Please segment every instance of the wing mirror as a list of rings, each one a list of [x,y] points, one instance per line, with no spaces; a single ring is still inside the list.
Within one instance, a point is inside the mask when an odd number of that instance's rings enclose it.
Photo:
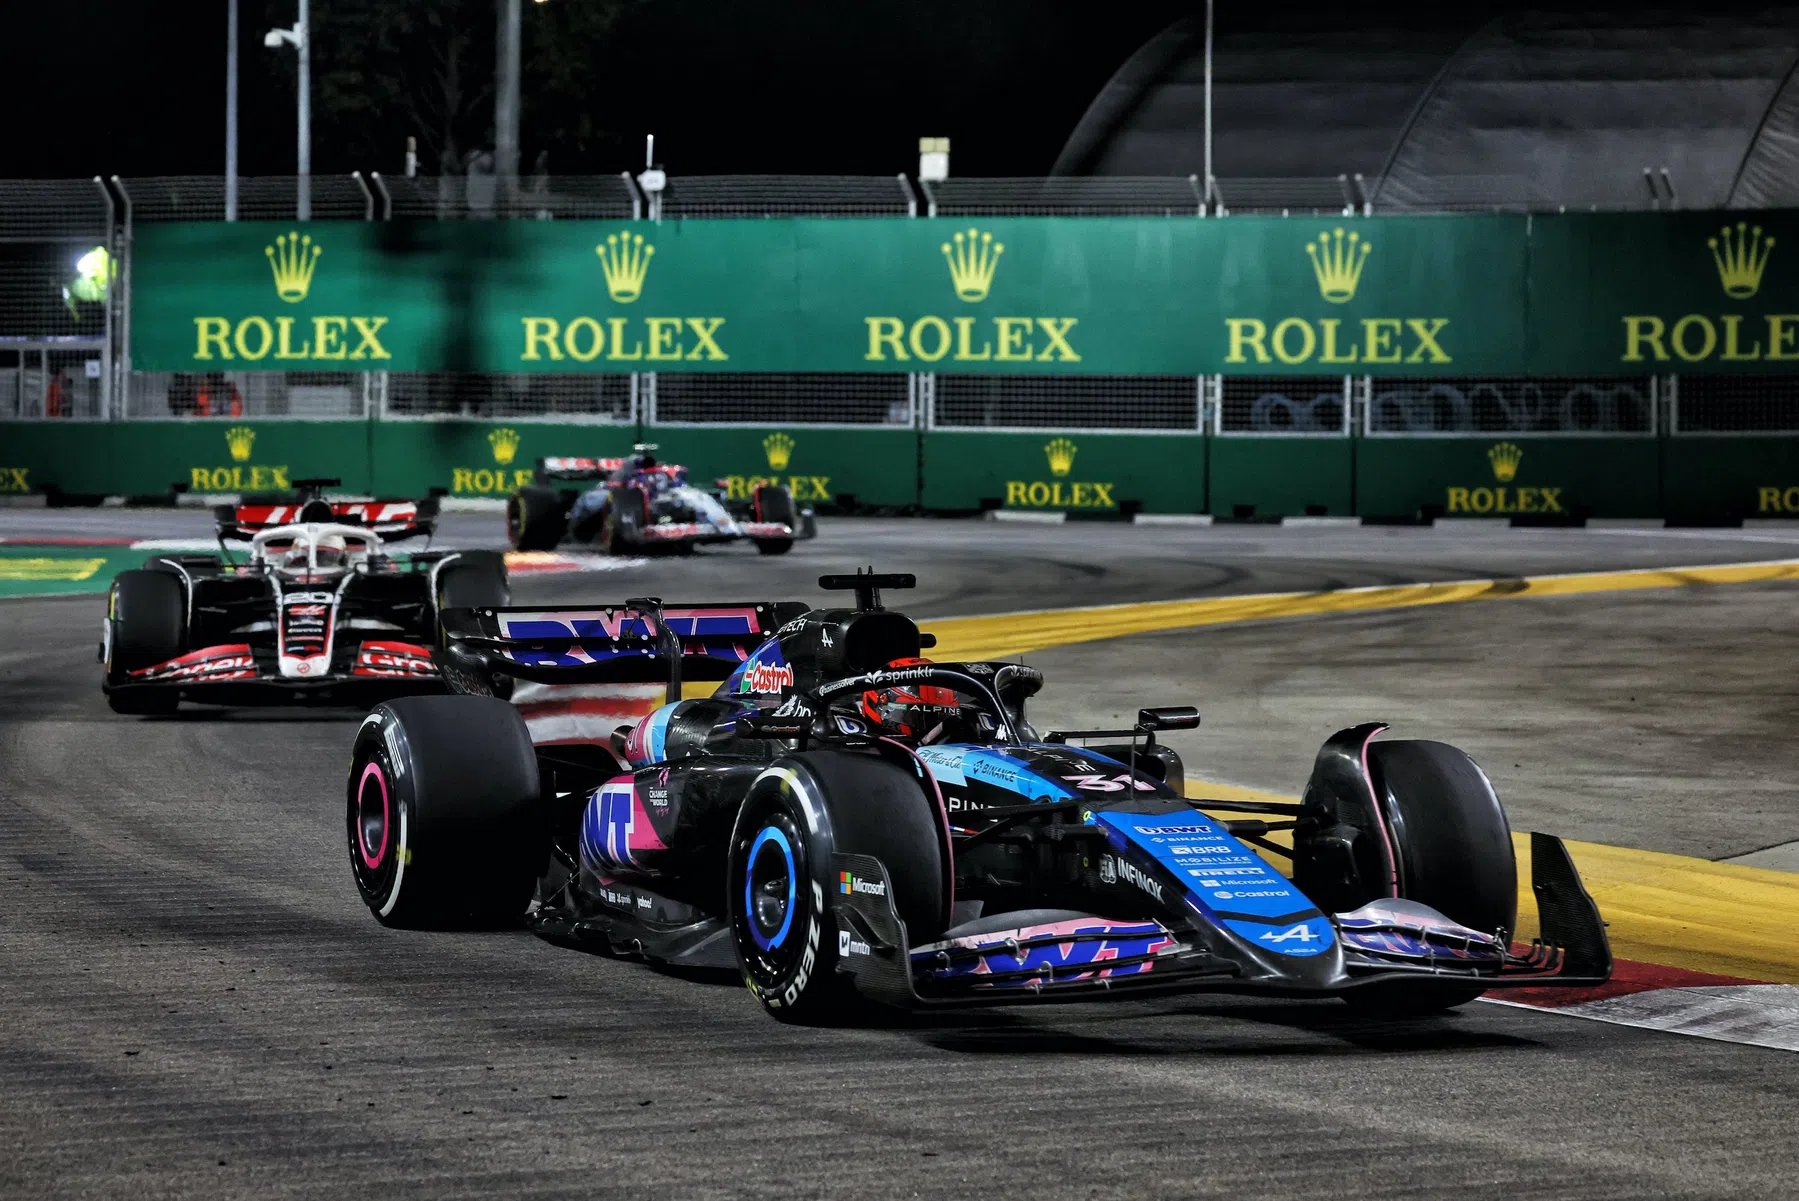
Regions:
[[[1201,725],[1201,716],[1197,707],[1186,705],[1144,707],[1138,711],[1138,728],[1153,731],[1194,729]]]

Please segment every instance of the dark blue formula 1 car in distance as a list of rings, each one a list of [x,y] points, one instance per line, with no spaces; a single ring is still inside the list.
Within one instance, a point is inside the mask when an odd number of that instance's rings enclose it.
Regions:
[[[589,545],[611,554],[689,553],[697,546],[750,540],[762,554],[786,554],[796,540],[816,537],[816,520],[812,510],[797,508],[791,490],[772,480],[758,483],[741,499],[722,482],[710,492],[691,485],[684,466],[657,462],[654,444],[638,444],[629,458],[544,458],[537,462],[534,484],[513,494],[507,501],[507,533],[514,550],[546,552],[567,541]],[[593,484],[587,491],[564,485]]]
[[[671,607],[646,599],[587,609],[477,609],[446,612],[438,665],[457,695],[393,700],[369,714],[355,743],[347,793],[347,845],[357,889],[380,921],[405,927],[528,922],[546,937],[672,964],[735,968],[774,1017],[822,1023],[843,1018],[865,998],[910,1010],[1204,990],[1345,1000],[1381,1014],[1419,1014],[1456,1006],[1495,988],[1601,984],[1612,961],[1602,921],[1559,839],[1532,835],[1532,863],[1543,936],[1526,952],[1515,951],[1516,869],[1508,823],[1488,779],[1467,755],[1441,742],[1378,739],[1379,723],[1347,728],[1323,744],[1302,801],[1293,805],[1187,799],[1181,758],[1155,735],[1199,724],[1191,707],[1144,708],[1132,729],[1037,734],[1025,712],[1043,677],[1019,663],[927,661],[934,638],[880,602],[880,590],[912,586],[912,576],[824,576],[823,587],[856,591],[855,608],[767,602]],[[548,685],[667,681],[667,704],[601,742],[534,746],[516,709],[490,694],[512,678]],[[1291,879],[1273,869],[1256,847],[1291,855]],[[710,697],[683,699],[684,681],[719,681]],[[1205,809],[1263,815],[1224,821]],[[1290,830],[1286,850],[1267,836]]]

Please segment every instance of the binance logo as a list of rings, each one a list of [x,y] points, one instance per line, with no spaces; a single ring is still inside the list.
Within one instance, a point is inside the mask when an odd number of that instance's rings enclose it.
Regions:
[[[1354,232],[1347,233],[1340,226],[1331,233],[1320,236],[1317,241],[1306,244],[1306,251],[1312,265],[1322,297],[1330,303],[1345,303],[1354,297],[1365,262],[1372,248]]]
[[[1487,455],[1496,480],[1501,483],[1507,483],[1515,479],[1523,454],[1521,448],[1510,442],[1501,442],[1490,448]]]
[[[1065,438],[1058,437],[1044,447],[1051,473],[1058,477],[1066,477],[1072,470],[1077,448],[1076,444]]]
[[[1761,226],[1749,227],[1746,222],[1738,222],[1734,228],[1728,225],[1722,228],[1719,236],[1707,239],[1724,292],[1733,299],[1746,299],[1755,296],[1776,240],[1771,236],[1764,238]]]
[[[509,428],[498,428],[489,433],[488,438],[495,462],[502,466],[508,465],[513,461],[520,443],[520,436],[516,430]]]
[[[608,292],[612,299],[620,303],[631,303],[640,296],[655,249],[653,245],[646,245],[641,234],[609,235],[604,243],[594,249],[600,259]]]
[[[322,252],[321,248],[313,244],[310,236],[291,232],[276,238],[274,245],[265,247],[265,254],[269,261],[278,295],[286,303],[297,303],[305,299],[308,293],[317,261]]]
[[[231,457],[235,462],[246,462],[250,459],[255,435],[254,430],[247,426],[234,426],[226,431],[225,435]]]
[[[795,444],[794,440],[784,433],[776,432],[764,439],[762,443],[770,469],[777,472],[785,470],[789,464]]]
[[[966,233],[956,232],[950,242],[942,243],[941,250],[948,263],[952,283],[959,298],[968,303],[978,303],[987,297],[997,266],[998,258],[1004,251],[1004,245],[994,241],[991,233],[970,228]]]

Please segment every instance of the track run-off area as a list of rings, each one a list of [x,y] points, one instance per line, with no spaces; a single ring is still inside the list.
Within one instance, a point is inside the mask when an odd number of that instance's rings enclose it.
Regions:
[[[1024,656],[1049,678],[1030,715],[1039,728],[1115,724],[1143,704],[1197,703],[1203,728],[1169,737],[1190,768],[1190,796],[1297,795],[1323,738],[1365,719],[1464,747],[1492,777],[1515,827],[1566,836],[1622,960],[1617,985],[1562,1012],[1482,1002],[1424,1022],[1374,1022],[1333,1003],[1262,1004],[1226,997],[986,1011],[847,1030],[793,1029],[769,1021],[739,987],[559,949],[523,933],[419,934],[381,929],[360,904],[342,858],[342,780],[356,712],[204,710],[155,721],[113,716],[98,692],[99,594],[0,600],[0,1195],[417,1196],[964,1196],[1020,1186],[1047,1196],[1785,1197],[1799,1165],[1792,1119],[1799,1083],[1799,1019],[1799,745],[1799,530],[1019,526],[967,521],[843,520],[780,559],[734,550],[627,563],[519,561],[513,581],[519,602],[815,599],[818,574],[866,565],[918,574],[918,590],[885,597],[939,636],[935,658]],[[0,560],[104,559],[86,578],[36,592],[98,587],[153,542],[205,539],[201,513],[0,511]],[[497,545],[497,516],[448,519],[441,544]]]

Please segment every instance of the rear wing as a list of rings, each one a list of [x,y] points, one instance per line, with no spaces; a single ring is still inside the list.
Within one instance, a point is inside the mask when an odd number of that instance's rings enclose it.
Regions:
[[[573,458],[547,457],[536,460],[536,479],[538,483],[607,481],[622,468],[627,467],[630,461],[623,458]],[[664,474],[679,484],[686,479],[687,469],[683,466],[671,464],[661,464],[638,468],[638,472],[645,475]]]
[[[339,502],[312,500],[291,503],[222,505],[215,507],[214,514],[220,539],[248,541],[263,530],[283,525],[312,521],[324,521],[369,527],[387,541],[432,535],[440,505],[434,496],[423,500],[382,500]],[[331,510],[328,519],[322,510]]]
[[[495,675],[549,684],[602,683],[667,683],[669,700],[680,700],[683,680],[725,681],[782,625],[810,610],[799,602],[754,602],[665,607],[655,598],[638,598],[614,605],[559,608],[447,609],[442,613],[443,643],[434,654],[444,677],[456,691],[490,695]]]
[[[551,457],[537,459],[536,470],[537,481],[541,484],[553,482],[587,482],[605,480],[626,464],[622,458]]]

